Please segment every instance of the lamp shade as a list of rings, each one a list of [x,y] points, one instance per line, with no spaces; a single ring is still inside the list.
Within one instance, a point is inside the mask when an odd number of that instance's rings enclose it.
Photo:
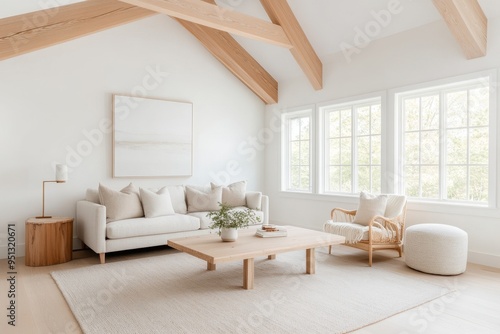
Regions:
[[[68,179],[68,170],[67,165],[59,164],[57,164],[56,167],[56,181],[59,182],[66,182]]]

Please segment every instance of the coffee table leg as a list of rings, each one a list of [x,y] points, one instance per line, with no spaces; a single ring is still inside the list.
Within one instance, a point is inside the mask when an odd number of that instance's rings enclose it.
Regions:
[[[246,289],[253,289],[254,287],[254,260],[255,259],[252,258],[248,259],[244,259],[243,266],[243,288]]]
[[[306,249],[306,273],[309,274],[315,274],[315,249],[313,248],[309,249]]]
[[[216,264],[207,262],[207,270],[211,271],[216,270]]]

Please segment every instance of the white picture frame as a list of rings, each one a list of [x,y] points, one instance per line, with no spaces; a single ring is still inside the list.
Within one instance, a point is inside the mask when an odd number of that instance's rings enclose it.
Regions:
[[[113,95],[113,177],[120,178],[192,176],[193,117],[193,103],[172,101],[119,95]]]

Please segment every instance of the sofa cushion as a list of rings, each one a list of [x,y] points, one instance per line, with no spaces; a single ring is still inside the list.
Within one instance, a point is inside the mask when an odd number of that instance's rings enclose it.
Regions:
[[[245,195],[246,191],[246,181],[240,181],[228,185],[228,186],[222,188],[222,202],[230,207],[246,206],[246,199]],[[219,186],[211,183],[212,188]]]
[[[165,186],[156,192],[142,188],[140,188],[140,196],[144,211],[145,218],[152,218],[160,216],[171,215],[175,214],[171,201],[170,193]]]
[[[257,210],[261,210],[262,197],[262,193],[260,192],[247,192],[246,195],[246,206],[251,209]]]
[[[212,188],[208,188],[206,192],[195,187],[190,186],[186,186],[186,196],[187,200],[188,212],[216,211],[220,208],[219,204],[222,200],[222,186],[216,186]]]
[[[125,219],[143,217],[144,215],[139,195],[139,190],[131,183],[120,191],[116,191],[101,184],[99,184],[99,195],[100,203],[106,207],[107,222]]]
[[[208,211],[203,211],[199,212],[193,212],[186,214],[189,216],[196,217],[200,222],[200,229],[205,229],[209,228],[212,223],[212,221],[208,216],[207,218]]]
[[[87,188],[86,193],[85,200],[98,204],[101,204],[99,197],[99,191],[96,189]]]
[[[172,215],[152,218],[139,218],[114,221],[106,225],[106,237],[110,239],[118,239],[132,237],[152,235],[198,230],[200,227],[200,221],[198,218],[187,215],[176,214]],[[165,239],[165,244],[168,242]]]
[[[174,209],[175,212],[181,214],[186,214],[187,212],[187,208],[185,190],[184,186],[180,185],[176,185],[170,186],[170,184],[167,188],[170,194],[172,205]]]

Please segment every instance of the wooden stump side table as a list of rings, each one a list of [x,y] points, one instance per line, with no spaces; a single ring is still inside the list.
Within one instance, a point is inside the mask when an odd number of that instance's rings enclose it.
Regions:
[[[67,262],[72,259],[73,220],[73,218],[63,217],[52,217],[50,218],[30,218],[26,220],[25,227],[25,233],[26,237],[25,246],[25,266],[47,266]]]

